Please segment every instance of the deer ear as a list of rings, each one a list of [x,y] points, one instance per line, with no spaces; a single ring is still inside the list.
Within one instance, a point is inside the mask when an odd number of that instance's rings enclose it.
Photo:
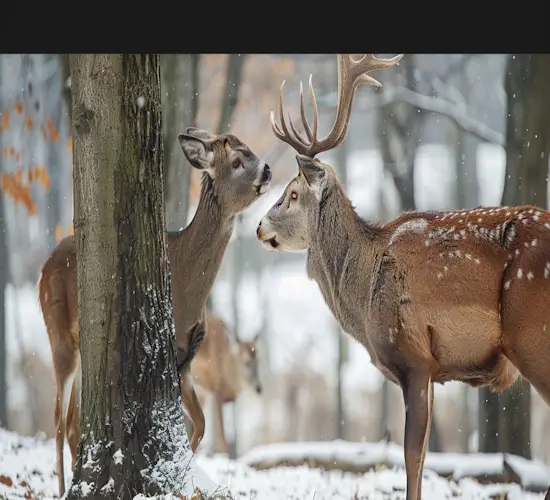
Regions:
[[[319,161],[303,155],[297,155],[296,158],[299,168],[307,183],[313,190],[320,191],[322,182],[326,175],[326,171]]]
[[[181,147],[186,157],[193,167],[199,170],[208,171],[210,174],[213,167],[214,155],[205,141],[187,134],[180,133],[178,137]]]

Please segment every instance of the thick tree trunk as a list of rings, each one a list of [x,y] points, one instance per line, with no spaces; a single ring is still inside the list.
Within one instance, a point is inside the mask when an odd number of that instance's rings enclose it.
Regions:
[[[132,499],[138,493],[150,495],[180,492],[184,484],[190,450],[184,426],[177,370],[164,216],[163,176],[159,56],[150,54],[106,55],[70,55],[74,122],[74,154],[75,230],[77,260],[80,346],[82,359],[82,433],[72,486],[67,498],[82,498],[90,491],[92,497]]]

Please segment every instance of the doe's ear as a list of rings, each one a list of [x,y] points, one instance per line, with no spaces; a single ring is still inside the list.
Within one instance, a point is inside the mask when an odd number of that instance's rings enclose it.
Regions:
[[[322,182],[326,174],[324,167],[316,160],[304,155],[297,155],[296,158],[299,168],[309,186],[313,189],[320,191]]]
[[[210,172],[213,166],[214,154],[205,142],[195,137],[186,134],[180,133],[178,137],[181,147],[187,159],[193,167],[199,170],[204,170]]]

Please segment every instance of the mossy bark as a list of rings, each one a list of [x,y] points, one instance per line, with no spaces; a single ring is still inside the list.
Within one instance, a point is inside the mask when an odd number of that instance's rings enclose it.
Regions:
[[[79,313],[80,346],[82,359],[82,432],[77,462],[68,498],[80,498],[90,494],[96,498],[131,498],[139,492],[149,495],[182,491],[190,448],[185,431],[176,363],[175,341],[164,215],[163,147],[161,121],[159,55],[90,55],[70,55],[73,108],[75,225]]]

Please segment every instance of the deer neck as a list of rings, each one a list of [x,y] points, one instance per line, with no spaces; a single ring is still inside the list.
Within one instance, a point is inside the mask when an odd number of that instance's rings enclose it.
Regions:
[[[325,301],[344,331],[361,340],[365,330],[365,315],[370,303],[370,287],[365,285],[368,281],[368,276],[373,276],[383,254],[382,231],[377,225],[366,222],[358,216],[344,192],[338,183],[321,202],[315,222],[309,227],[314,227],[307,259],[308,276],[317,282]]]
[[[205,174],[203,178],[200,200],[194,218],[187,228],[176,234],[169,235],[169,244],[171,268],[173,305],[176,331],[176,336],[184,341],[188,331],[199,321],[208,296],[214,283],[234,227],[234,216],[225,212],[209,177]]]

